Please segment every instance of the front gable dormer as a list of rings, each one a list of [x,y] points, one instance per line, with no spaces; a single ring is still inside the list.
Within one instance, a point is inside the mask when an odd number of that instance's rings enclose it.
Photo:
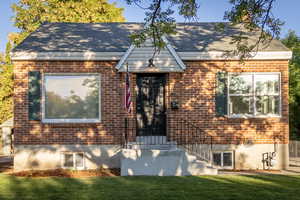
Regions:
[[[153,66],[149,68],[149,59],[151,59],[155,50],[152,43],[151,39],[147,39],[144,44],[143,43],[140,48],[133,45],[130,46],[119,62],[116,67],[119,72],[125,72],[127,68],[126,66],[128,65],[128,71],[133,72],[182,72],[186,69],[185,65],[172,46],[169,42],[166,37],[161,38],[166,44],[165,48],[161,49],[155,56],[153,59]]]

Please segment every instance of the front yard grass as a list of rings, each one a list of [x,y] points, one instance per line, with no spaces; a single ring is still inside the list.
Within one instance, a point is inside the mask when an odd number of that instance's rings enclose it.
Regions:
[[[253,175],[249,176],[233,175],[177,177],[111,177],[75,178],[24,178],[0,174],[0,200],[12,199],[21,200],[25,199],[52,200],[83,200],[87,199],[108,200],[151,200],[149,199],[172,200],[176,199],[183,200],[197,200],[201,199],[214,200],[239,200],[244,199],[273,200],[289,200],[300,199],[300,176],[266,175]]]

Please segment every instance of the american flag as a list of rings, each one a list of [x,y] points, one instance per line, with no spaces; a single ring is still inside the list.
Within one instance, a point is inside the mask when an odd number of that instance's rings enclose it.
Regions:
[[[131,113],[131,106],[132,102],[131,99],[130,84],[129,76],[128,67],[128,63],[126,67],[127,67],[126,75],[125,80],[126,78],[125,93],[125,108],[128,113]]]

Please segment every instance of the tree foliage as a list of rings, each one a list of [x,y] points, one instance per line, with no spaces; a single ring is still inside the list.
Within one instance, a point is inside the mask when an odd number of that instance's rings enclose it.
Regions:
[[[294,31],[289,31],[288,35],[281,41],[289,48],[293,51],[293,56],[291,62],[290,60],[289,69],[289,114],[290,132],[291,138],[295,138],[300,139],[300,123],[299,125],[300,119],[300,39],[296,34]]]
[[[12,107],[13,103],[13,66],[11,63],[10,52],[13,47],[18,44],[27,36],[36,29],[44,22],[87,22],[91,23],[96,22],[122,22],[125,20],[123,16],[123,8],[117,8],[115,4],[108,3],[108,0],[19,0],[19,3],[12,4],[12,8],[15,14],[14,18],[15,26],[20,29],[20,33],[9,33],[9,41],[6,46],[5,54],[1,54],[0,59],[0,123],[1,123],[13,116],[13,111]]]
[[[0,124],[7,120],[7,119],[11,118],[13,114],[12,115],[13,95],[13,66],[9,64],[1,64],[0,67],[0,114]]]
[[[117,8],[115,4],[111,4],[106,1],[108,0],[21,0],[17,3],[12,5],[12,8],[15,13],[14,19],[15,23],[14,25],[22,31],[19,36],[13,38],[14,44],[18,44],[29,34],[35,30],[40,25],[44,22],[80,22],[84,23],[103,22],[122,22],[125,20],[123,16],[123,8]]]

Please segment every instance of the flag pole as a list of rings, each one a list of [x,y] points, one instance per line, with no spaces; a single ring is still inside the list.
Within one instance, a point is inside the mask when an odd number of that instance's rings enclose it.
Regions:
[[[127,107],[127,96],[126,98],[127,92],[127,80],[128,76],[127,78],[128,74],[128,61],[126,64],[125,82],[125,92],[124,105],[126,114],[125,117],[125,138],[124,136],[125,142],[125,148],[127,147],[128,135],[128,116],[129,118]]]

